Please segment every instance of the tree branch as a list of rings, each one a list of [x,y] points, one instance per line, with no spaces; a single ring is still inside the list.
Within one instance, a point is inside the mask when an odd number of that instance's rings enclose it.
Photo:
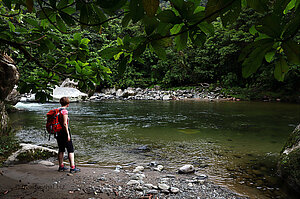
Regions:
[[[46,17],[47,19],[50,23],[51,24],[59,31],[62,33],[67,34],[69,33],[67,32],[65,32],[59,29],[50,19],[44,10],[41,4],[40,0],[38,0],[38,3],[43,13]]]
[[[8,15],[0,14],[0,16],[5,17],[9,17],[7,18],[11,17],[14,17],[20,14],[21,12],[21,11],[20,9],[18,13]]]
[[[129,12],[130,11],[125,11],[127,12],[123,12],[118,15],[114,17],[108,18],[108,19],[98,23],[92,24],[86,23],[79,20],[75,17],[71,15],[68,14],[73,20],[82,25],[91,26],[99,26],[104,24],[112,20],[119,18],[123,15]],[[66,6],[60,9],[52,7],[48,2],[42,1],[44,3],[49,6],[50,6],[54,9],[60,12],[63,12],[63,8],[64,9],[73,5],[74,5],[74,3]],[[46,14],[43,12],[46,16],[48,20],[49,20]],[[41,9],[43,10],[42,6],[40,4]],[[86,3],[85,1],[84,3]],[[65,14],[67,14],[66,12]]]
[[[51,72],[59,74],[59,75],[64,77],[68,77],[69,75],[64,74],[58,71],[54,71],[54,70],[47,67],[40,62],[41,61],[31,55],[23,46],[22,44],[16,42],[5,40],[1,38],[0,37],[0,42],[2,42],[19,50],[20,50],[29,61],[32,61],[40,67],[47,71],[47,72]]]

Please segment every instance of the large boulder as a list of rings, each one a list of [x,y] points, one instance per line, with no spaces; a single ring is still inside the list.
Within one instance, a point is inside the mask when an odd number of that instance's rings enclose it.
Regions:
[[[7,165],[18,163],[25,163],[36,160],[43,159],[47,159],[51,157],[56,157],[58,153],[56,150],[50,149],[46,147],[39,146],[30,144],[26,144],[22,143],[20,144],[21,148],[10,156],[9,155],[8,159],[3,163]]]
[[[300,193],[300,124],[299,124],[292,133],[289,137],[288,140],[283,148],[281,152],[280,157],[278,164],[279,175],[294,189],[298,192]]]
[[[0,53],[0,135],[3,133],[7,132],[8,124],[8,116],[5,108],[5,104],[4,101],[11,92],[18,81],[19,79],[19,73],[16,67],[14,62],[9,56],[4,53]]]
[[[71,102],[81,101],[86,99],[88,96],[88,94],[82,92],[75,88],[63,87],[58,87],[53,90],[53,100],[56,101],[60,99],[62,97],[67,97],[69,98]]]

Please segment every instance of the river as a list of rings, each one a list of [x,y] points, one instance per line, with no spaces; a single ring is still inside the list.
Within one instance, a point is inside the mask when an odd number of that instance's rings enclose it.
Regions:
[[[276,175],[276,162],[279,154],[288,136],[300,121],[300,105],[296,104],[253,102],[214,102],[180,101],[102,101],[100,102],[93,102],[71,103],[69,109],[70,125],[76,151],[77,162],[81,165],[89,165],[105,167],[113,167],[117,165],[121,165],[126,168],[141,164],[146,164],[155,161],[163,165],[167,170],[175,171],[184,164],[193,164],[200,172],[208,175],[210,179],[219,184],[224,185],[242,194],[248,195],[254,198],[296,198],[295,194],[285,186]],[[48,142],[48,137],[44,135],[45,115],[50,109],[58,107],[58,104],[50,103],[43,104],[33,103],[18,103],[17,107],[25,111],[10,114],[13,126],[17,129],[17,137],[22,141],[56,148],[56,143],[54,137]]]

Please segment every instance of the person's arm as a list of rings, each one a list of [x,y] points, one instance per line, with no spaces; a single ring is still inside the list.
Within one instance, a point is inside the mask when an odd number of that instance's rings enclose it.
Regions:
[[[71,140],[68,126],[68,115],[66,114],[64,115],[63,116],[63,127],[64,129],[67,133],[68,137],[68,141],[70,141]]]

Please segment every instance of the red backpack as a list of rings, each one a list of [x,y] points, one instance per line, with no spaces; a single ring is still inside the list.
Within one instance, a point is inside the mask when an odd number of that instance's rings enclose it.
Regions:
[[[60,122],[61,120],[61,110],[63,109],[59,108],[61,109],[56,109],[50,110],[47,114],[47,118],[46,129],[49,134],[49,140],[51,134],[55,135],[62,130],[62,126]]]

